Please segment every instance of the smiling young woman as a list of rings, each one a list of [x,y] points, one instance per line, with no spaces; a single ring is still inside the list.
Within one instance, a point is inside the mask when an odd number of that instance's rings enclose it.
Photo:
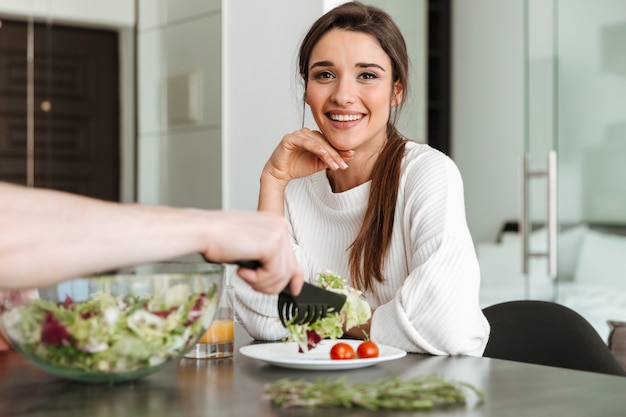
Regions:
[[[399,80],[394,80],[391,60],[373,37],[368,34],[340,29],[333,29],[320,38],[311,53],[306,92],[306,102],[309,106],[316,123],[322,134],[335,150],[356,151],[350,165],[360,166],[364,163],[369,165],[369,170],[359,172],[361,178],[354,178],[352,187],[333,190],[338,193],[370,180],[371,168],[386,140],[386,129],[392,107],[400,103],[402,95],[402,86]],[[351,170],[339,170],[334,176],[352,176],[356,172]],[[346,50],[344,45],[354,45]]]
[[[268,210],[283,214],[289,222],[293,247],[309,281],[314,282],[318,273],[329,270],[345,278],[351,286],[359,289],[372,308],[372,316],[369,322],[348,332],[351,337],[362,338],[368,333],[372,341],[391,345],[408,351],[436,354],[482,354],[489,334],[489,325],[480,308],[478,297],[480,275],[474,247],[465,219],[462,181],[454,162],[441,152],[403,137],[395,127],[396,118],[408,92],[408,56],[404,39],[396,24],[384,10],[357,2],[348,2],[328,12],[314,23],[302,42],[299,53],[299,70],[304,86],[304,101],[309,106],[317,126],[313,129],[303,128],[284,136],[265,165],[260,180],[259,210]],[[286,331],[276,319],[276,299],[254,293],[242,283],[237,283],[238,319],[255,339],[276,340],[286,336]]]

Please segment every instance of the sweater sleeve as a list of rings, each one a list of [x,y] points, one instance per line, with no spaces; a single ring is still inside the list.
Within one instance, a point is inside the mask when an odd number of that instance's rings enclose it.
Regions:
[[[275,341],[287,336],[287,332],[278,319],[278,310],[277,308],[278,296],[265,294],[253,290],[245,281],[235,274],[232,276],[232,282],[235,289],[235,296],[236,302],[235,309],[236,319],[248,333],[251,337],[257,340]]]
[[[404,184],[404,200],[398,206],[396,227],[404,231],[407,256],[408,273],[389,301],[379,306],[372,317],[370,336],[375,341],[396,346],[408,351],[442,355],[453,355],[457,354],[482,355],[489,335],[489,325],[480,308],[479,299],[480,271],[473,243],[466,224],[461,177],[454,163],[445,156],[420,161],[419,166],[409,167]]]

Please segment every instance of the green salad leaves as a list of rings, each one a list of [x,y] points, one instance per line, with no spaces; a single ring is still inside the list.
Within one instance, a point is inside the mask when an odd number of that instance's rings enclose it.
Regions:
[[[287,328],[289,334],[285,341],[298,343],[301,352],[306,352],[316,346],[322,339],[339,339],[344,333],[344,329],[347,330],[365,323],[371,318],[371,309],[368,303],[361,296],[362,292],[347,285],[345,279],[340,276],[329,271],[318,273],[317,285],[325,289],[346,295],[346,301],[340,312],[335,312],[329,313],[324,317],[312,323],[300,324],[288,323]]]
[[[179,285],[169,288],[163,297],[138,296],[132,295],[116,297],[101,291],[83,302],[75,302],[69,296],[61,303],[38,299],[4,313],[2,317],[4,327],[15,346],[25,354],[51,366],[81,371],[111,373],[128,372],[147,367],[157,366],[184,352],[209,324],[217,304],[217,287],[214,283],[207,292],[192,293],[187,285]]]

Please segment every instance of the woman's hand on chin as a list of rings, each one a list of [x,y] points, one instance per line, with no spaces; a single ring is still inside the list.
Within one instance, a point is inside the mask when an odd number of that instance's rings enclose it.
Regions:
[[[336,151],[320,132],[304,128],[284,136],[266,164],[264,171],[276,179],[287,181],[308,176],[323,169],[344,170],[348,168],[347,162],[354,156],[354,151]]]

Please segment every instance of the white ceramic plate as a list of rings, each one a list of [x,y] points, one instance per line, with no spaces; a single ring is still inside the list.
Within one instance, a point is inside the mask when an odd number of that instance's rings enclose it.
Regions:
[[[344,360],[330,360],[330,351],[333,345],[339,342],[349,343],[356,352],[358,345],[363,341],[357,340],[341,339],[343,340],[323,340],[317,347],[306,353],[298,353],[298,344],[293,342],[285,343],[281,342],[249,345],[241,347],[238,351],[244,355],[277,366],[288,368],[306,370],[340,370],[366,367],[379,363],[404,357],[407,353],[400,349],[379,344],[379,356],[375,358]]]

